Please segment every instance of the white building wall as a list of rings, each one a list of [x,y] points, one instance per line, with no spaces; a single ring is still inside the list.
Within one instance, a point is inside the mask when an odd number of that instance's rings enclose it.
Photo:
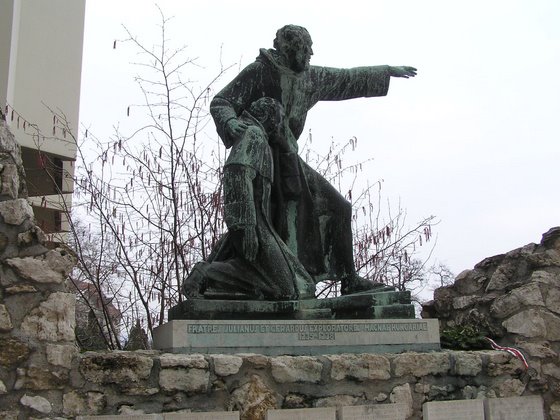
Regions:
[[[13,0],[0,0],[0,96],[2,111],[4,111],[4,107],[6,103],[8,84],[8,78],[10,71],[10,54],[12,39],[13,8],[14,4]]]
[[[39,137],[33,136],[35,130],[27,126],[25,131],[21,120],[18,128],[17,119],[12,120],[8,114],[8,122],[18,142],[24,147],[39,148],[43,151],[73,160],[76,152],[75,143],[67,136],[65,140],[61,129],[54,134],[60,141],[53,141],[49,139],[53,134],[53,118],[49,108],[58,113],[64,114],[72,131],[77,134],[79,119],[79,105],[85,9],[85,0],[0,0],[2,5],[1,22],[2,32],[7,31],[4,27],[4,22],[12,11],[11,42],[7,83],[1,78],[2,85],[7,84],[5,102],[28,122],[37,125],[42,133]],[[3,68],[6,47],[3,43],[0,47]]]
[[[34,206],[39,225],[46,226],[48,232],[65,231],[68,227],[67,218],[63,211],[71,206],[72,179],[76,154],[76,144],[70,133],[77,137],[79,126],[79,110],[85,11],[85,0],[0,0],[0,106],[4,112],[8,105],[6,120],[19,144],[27,150],[36,150],[25,154],[28,158],[24,165],[28,171],[27,178],[29,191],[34,191],[30,200]],[[64,177],[59,189],[67,194],[55,194],[51,183],[45,182],[45,177],[50,177],[40,167],[37,150],[48,155],[48,160],[61,159],[64,173],[71,175]],[[53,112],[64,116],[65,121],[53,123]],[[69,131],[60,127],[67,124]],[[54,224],[60,226],[53,229]]]

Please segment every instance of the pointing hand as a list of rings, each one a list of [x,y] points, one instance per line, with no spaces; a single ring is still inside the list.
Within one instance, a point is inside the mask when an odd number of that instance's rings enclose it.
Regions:
[[[389,72],[390,76],[394,77],[398,77],[407,78],[416,76],[417,72],[417,69],[413,67],[407,66],[389,66]]]

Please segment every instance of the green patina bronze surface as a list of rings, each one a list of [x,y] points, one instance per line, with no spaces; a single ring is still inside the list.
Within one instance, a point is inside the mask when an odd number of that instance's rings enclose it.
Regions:
[[[294,301],[313,298],[316,283],[327,278],[342,282],[343,295],[387,286],[373,284],[357,275],[353,261],[350,203],[331,185],[298,156],[297,141],[303,130],[308,111],[319,101],[335,101],[363,97],[383,96],[387,94],[391,77],[413,77],[417,71],[411,67],[376,66],[342,69],[308,65],[313,52],[311,38],[305,28],[288,24],[277,32],[273,49],[261,49],[259,56],[214,97],[210,108],[218,133],[226,146],[232,149],[224,168],[224,213],[228,231],[206,261],[197,264],[184,282],[183,291],[190,300],[215,299],[274,301]],[[310,307],[305,310],[321,311],[326,308]],[[370,316],[389,312],[381,309]],[[410,301],[397,303],[408,305]]]

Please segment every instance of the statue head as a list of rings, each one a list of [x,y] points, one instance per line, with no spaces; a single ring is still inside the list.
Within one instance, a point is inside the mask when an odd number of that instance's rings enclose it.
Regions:
[[[292,25],[286,25],[278,30],[274,42],[274,47],[280,54],[285,63],[289,68],[298,73],[307,70],[309,66],[310,59],[313,54],[311,37],[306,29],[300,26]]]
[[[284,120],[284,109],[282,105],[278,100],[268,97],[263,97],[253,102],[249,109],[249,113],[259,121],[270,136],[274,136],[281,130]]]

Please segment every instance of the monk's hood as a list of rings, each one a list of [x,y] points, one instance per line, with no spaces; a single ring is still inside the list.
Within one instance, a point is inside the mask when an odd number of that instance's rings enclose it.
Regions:
[[[297,76],[301,74],[294,71],[285,65],[281,64],[281,59],[280,55],[277,51],[273,49],[269,49],[261,48],[260,51],[259,56],[257,56],[256,61],[261,62],[264,64],[270,65],[276,68],[282,72],[290,75]]]

